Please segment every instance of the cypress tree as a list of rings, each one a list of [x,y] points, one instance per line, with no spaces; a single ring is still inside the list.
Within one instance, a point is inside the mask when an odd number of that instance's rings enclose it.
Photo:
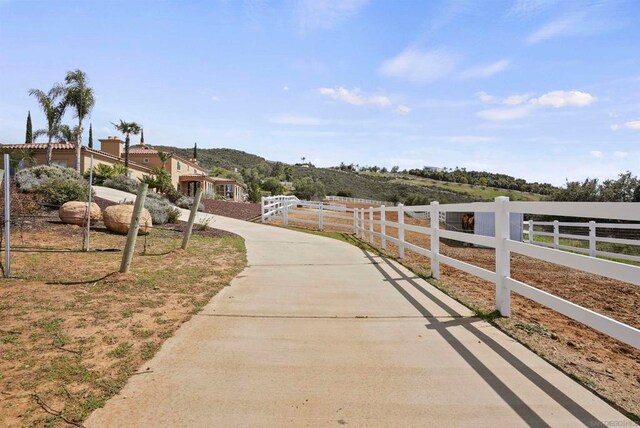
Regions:
[[[92,128],[92,124],[90,124],[89,132],[88,143],[88,148],[93,149],[93,143]]]
[[[25,144],[30,144],[33,142],[32,123],[30,114],[29,110],[26,125],[26,129]]]
[[[140,144],[143,145],[144,145],[144,133],[142,128],[141,131],[141,135]]]
[[[197,143],[194,143],[193,154],[193,159],[196,160],[197,160]]]

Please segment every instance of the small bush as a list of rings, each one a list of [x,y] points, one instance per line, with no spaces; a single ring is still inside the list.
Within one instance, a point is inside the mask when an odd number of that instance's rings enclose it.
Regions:
[[[15,179],[21,191],[28,192],[35,192],[35,188],[43,182],[51,178],[70,179],[80,180],[82,179],[81,175],[77,173],[75,169],[69,168],[65,168],[55,165],[48,166],[46,165],[40,165],[34,167],[22,170],[15,175]]]
[[[104,180],[103,186],[127,192],[137,194],[139,187],[139,182],[125,175],[118,175]]]
[[[168,216],[168,223],[170,223],[174,224],[179,222],[180,214],[181,216],[181,212],[178,208],[173,208],[169,211]]]
[[[44,198],[45,203],[53,205],[59,206],[69,201],[87,201],[89,194],[89,185],[84,179],[76,179],[57,177],[53,177],[43,181],[34,188],[35,193],[39,194]]]
[[[176,201],[175,200],[175,205],[181,208],[188,209],[190,210],[192,207],[194,202],[194,198],[185,196],[184,196]],[[204,206],[201,202],[198,206],[198,211],[204,211]]]
[[[146,197],[144,206],[150,213],[154,224],[164,224],[169,222],[169,217],[170,211],[174,209],[172,205],[167,201],[163,199],[158,199]]]

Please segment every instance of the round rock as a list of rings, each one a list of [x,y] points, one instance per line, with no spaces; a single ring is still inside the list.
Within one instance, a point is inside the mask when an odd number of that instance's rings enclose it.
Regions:
[[[88,214],[88,202],[70,201],[62,205],[59,210],[59,216],[62,222],[66,224],[72,224],[80,226],[86,225]],[[101,208],[95,203],[91,203],[91,223],[98,222],[101,218]]]
[[[128,234],[134,207],[133,205],[115,205],[106,208],[103,213],[103,220],[107,229],[114,232],[122,234]],[[143,207],[138,235],[148,234],[152,226],[152,219],[148,210]]]

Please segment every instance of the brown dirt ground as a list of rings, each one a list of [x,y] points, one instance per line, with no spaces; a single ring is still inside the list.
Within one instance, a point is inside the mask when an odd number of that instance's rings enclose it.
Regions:
[[[205,207],[205,212],[212,214],[244,220],[249,220],[261,216],[261,205],[258,203],[251,203],[233,202],[207,199],[202,201]]]
[[[512,317],[492,320],[498,327],[571,376],[593,391],[638,419],[640,412],[640,351],[528,299],[512,292]],[[511,258],[511,270],[513,278],[634,327],[640,329],[640,287],[515,254]],[[495,310],[495,285],[471,275],[445,265],[441,265],[441,279],[433,283],[461,302],[483,314],[489,314]],[[440,246],[443,254],[489,270],[495,271],[495,250],[478,248],[454,241],[442,239]],[[430,260],[411,251],[406,251],[406,258],[401,262],[418,274],[430,276]],[[430,236],[405,230],[405,238],[409,242],[430,250]],[[317,220],[317,214],[305,215],[294,214],[289,217],[291,225],[303,228],[312,228],[310,224],[296,223],[295,217]],[[417,220],[407,216],[404,221],[409,224],[428,226],[429,220]],[[386,253],[394,257],[398,255],[397,246],[387,242]],[[397,213],[387,213],[387,221],[397,222]],[[333,219],[330,221],[352,225],[352,219]],[[387,235],[397,237],[397,228],[387,227]],[[328,226],[324,230],[345,232],[344,228]],[[380,248],[379,238],[374,238],[374,246]],[[379,231],[381,226],[375,225],[374,230]],[[373,220],[380,220],[378,213]]]
[[[221,231],[196,231],[186,252],[179,249],[182,236],[177,231],[155,229],[145,238],[138,239],[131,272],[125,275],[117,273],[122,252],[79,252],[82,245],[82,229],[52,220],[31,220],[20,237],[17,229],[13,241],[17,248],[13,254],[12,279],[2,281],[0,287],[0,426],[17,427],[66,425],[62,418],[78,424],[93,410],[103,405],[108,398],[117,393],[131,375],[144,372],[143,362],[151,358],[164,342],[183,323],[196,313],[246,265],[244,243],[240,237]],[[98,227],[91,232],[92,248],[122,249],[126,238]],[[174,225],[170,228],[181,229],[183,225]]]

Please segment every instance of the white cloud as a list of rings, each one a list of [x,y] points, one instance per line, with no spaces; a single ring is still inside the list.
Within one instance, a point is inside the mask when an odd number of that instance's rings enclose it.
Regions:
[[[519,95],[512,95],[506,98],[502,101],[502,104],[509,105],[520,105],[526,103],[530,100],[531,95],[527,94],[521,94]]]
[[[527,16],[535,15],[543,11],[552,3],[548,0],[516,0],[516,1],[510,11],[510,14],[526,17]]]
[[[476,94],[479,100],[484,103],[491,103],[496,101],[498,97],[489,94],[483,91],[481,91]]]
[[[596,158],[603,158],[604,156],[603,152],[596,150],[594,150],[589,152],[590,156]]]
[[[211,99],[211,100],[215,102],[219,102],[220,100],[220,98],[216,96],[212,96]]]
[[[628,153],[623,151],[615,151],[613,154],[614,157],[619,159],[623,159],[627,157],[628,155]]]
[[[617,131],[620,127],[620,125],[616,124],[612,124],[611,126],[610,124],[610,129],[614,131]]]
[[[542,106],[551,106],[556,108],[567,107],[582,107],[587,106],[596,101],[596,97],[586,92],[574,91],[553,91],[531,100],[531,104]]]
[[[290,88],[289,87],[285,85],[286,86],[283,86],[282,90],[285,91],[289,91]]]
[[[299,28],[303,31],[310,31],[318,29],[329,29],[334,27],[350,18],[359,12],[368,2],[368,0],[299,0],[296,9],[296,17]]]
[[[410,113],[412,110],[411,108],[405,105],[398,105],[394,110],[394,112],[402,115],[406,115]]]
[[[479,136],[471,135],[459,135],[461,136],[456,136],[444,137],[445,140],[451,143],[474,144],[493,142],[496,141],[496,137]]]
[[[426,83],[434,81],[446,76],[453,72],[459,60],[454,55],[443,49],[427,51],[422,51],[411,48],[407,48],[398,55],[383,62],[379,69],[380,74],[384,76],[398,78],[416,83]]]
[[[319,89],[320,94],[342,102],[358,106],[370,105],[380,107],[386,107],[391,104],[391,100],[387,96],[376,95],[368,96],[361,94],[360,89],[354,89],[350,90],[342,87],[334,88],[325,88],[327,87]]]
[[[477,116],[483,119],[493,121],[508,121],[518,119],[525,117],[530,114],[531,110],[532,110],[530,106],[518,106],[520,107],[497,109],[489,109],[483,110],[477,113]]]
[[[526,42],[529,44],[535,44],[548,39],[559,36],[571,31],[572,27],[572,21],[568,20],[556,20],[548,23],[531,34],[527,37]]]
[[[323,122],[321,119],[313,117],[308,117],[289,115],[281,115],[274,117],[270,118],[270,122],[276,124],[286,125],[309,126],[315,126],[323,124]]]
[[[488,77],[496,74],[503,71],[508,68],[510,64],[510,60],[501,60],[494,63],[486,65],[470,68],[460,73],[460,77],[467,79],[468,78],[479,78]]]
[[[635,120],[637,121],[630,121],[625,123],[624,126],[627,128],[635,130],[640,130],[640,120]]]

